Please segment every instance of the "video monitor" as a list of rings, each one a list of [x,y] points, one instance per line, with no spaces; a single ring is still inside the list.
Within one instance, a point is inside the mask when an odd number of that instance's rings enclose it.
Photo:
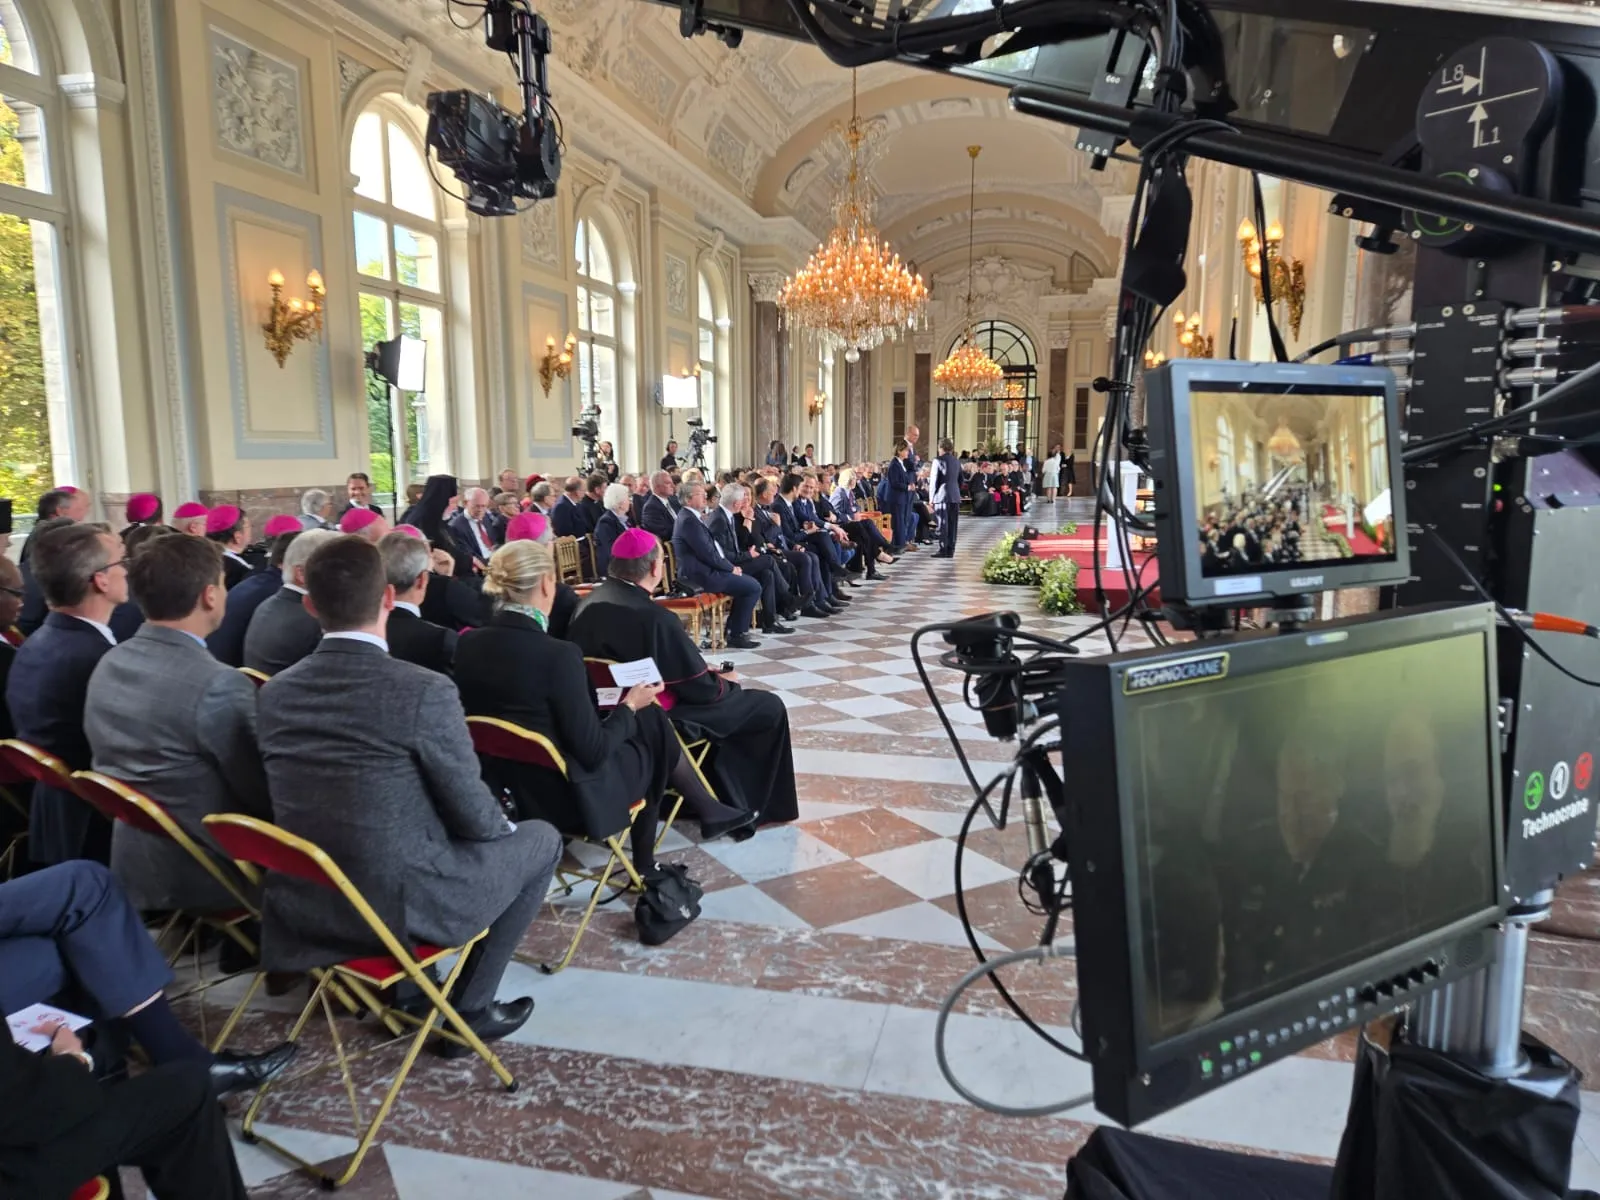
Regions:
[[[1153,472],[1156,484],[1157,550],[1163,599],[1192,606],[1231,605],[1349,586],[1373,586],[1404,581],[1410,572],[1404,528],[1397,394],[1392,373],[1383,368],[1191,360],[1176,361],[1146,375]]]
[[[1071,838],[1080,990],[1086,1045],[1106,1048],[1095,1064],[1097,1105],[1131,1124],[1401,1004],[1477,961],[1474,947],[1500,912],[1502,858],[1494,612],[1481,605],[1356,619],[1306,630],[1197,642],[1071,666],[1063,694],[1066,777],[1077,782],[1080,827]]]

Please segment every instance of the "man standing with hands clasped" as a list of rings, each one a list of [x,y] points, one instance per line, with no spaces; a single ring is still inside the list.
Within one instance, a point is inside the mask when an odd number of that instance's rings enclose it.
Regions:
[[[960,490],[961,468],[951,440],[946,438],[939,443],[939,455],[933,466],[931,496],[934,511],[939,520],[939,549],[933,557],[940,558],[954,558],[961,496]]]

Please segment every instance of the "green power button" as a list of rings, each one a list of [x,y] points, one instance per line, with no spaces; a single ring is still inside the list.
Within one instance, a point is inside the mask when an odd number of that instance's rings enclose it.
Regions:
[[[1220,1052],[1225,1055],[1231,1053],[1233,1049],[1233,1043],[1226,1040],[1220,1043]]]
[[[1212,1074],[1214,1069],[1214,1063],[1209,1059],[1201,1059],[1201,1066],[1202,1074],[1208,1076]]]
[[[1262,1055],[1260,1051],[1251,1051],[1249,1057],[1250,1061],[1252,1065],[1257,1064],[1261,1061]]]

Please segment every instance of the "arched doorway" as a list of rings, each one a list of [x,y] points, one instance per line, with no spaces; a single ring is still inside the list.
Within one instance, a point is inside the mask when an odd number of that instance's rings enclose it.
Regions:
[[[1038,454],[1039,426],[1038,363],[1033,340],[1021,327],[1004,320],[988,320],[973,327],[973,343],[1002,367],[1003,378],[991,397],[969,400],[946,396],[938,400],[936,439],[951,438],[960,450],[969,450],[989,456],[1009,447],[1013,452]],[[947,354],[960,344],[960,335],[947,348]]]

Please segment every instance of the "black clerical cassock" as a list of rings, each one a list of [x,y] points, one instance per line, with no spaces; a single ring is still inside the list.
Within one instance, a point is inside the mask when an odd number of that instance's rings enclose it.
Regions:
[[[580,602],[567,631],[567,639],[579,645],[586,656],[627,662],[651,657],[657,665],[672,699],[670,717],[688,737],[708,736],[713,746],[708,762],[713,786],[724,804],[758,812],[762,823],[794,821],[799,815],[787,711],[777,695],[746,690],[712,672],[673,612],[653,602],[642,587],[608,578]]]

